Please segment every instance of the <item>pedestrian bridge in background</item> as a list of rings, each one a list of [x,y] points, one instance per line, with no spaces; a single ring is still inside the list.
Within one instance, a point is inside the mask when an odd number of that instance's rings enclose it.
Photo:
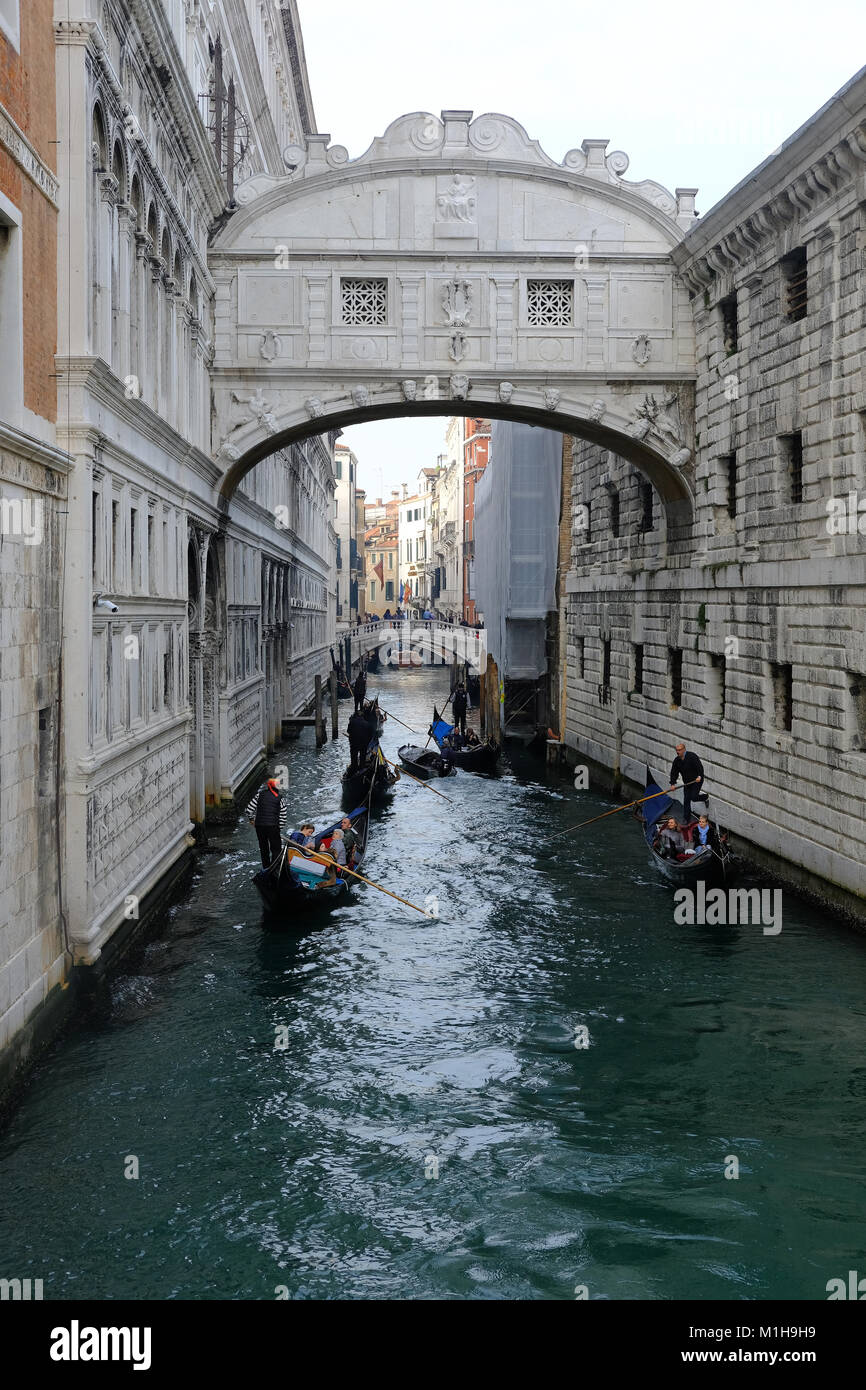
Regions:
[[[688,524],[694,492],[694,336],[689,296],[670,255],[695,220],[694,188],[670,192],[652,180],[626,181],[628,157],[591,138],[556,162],[509,116],[446,109],[438,118],[422,111],[400,117],[356,160],[322,133],[284,151],[286,176],[256,175],[237,190],[238,208],[213,242],[207,259],[216,287],[211,451],[220,468],[217,502],[225,510],[237,486],[254,464],[288,443],[356,424],[395,416],[480,415],[538,425],[591,440],[631,461],[655,485],[668,518]]]
[[[337,640],[345,653],[348,642],[348,655],[342,659],[347,671],[373,652],[378,654],[382,666],[417,667],[424,665],[452,665],[455,661],[459,667],[468,662],[470,672],[479,673],[486,668],[487,646],[486,630],[435,620],[426,621],[409,619],[362,623],[337,630]]]

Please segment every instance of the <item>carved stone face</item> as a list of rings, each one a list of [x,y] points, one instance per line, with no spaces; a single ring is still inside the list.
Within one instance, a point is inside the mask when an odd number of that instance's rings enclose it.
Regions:
[[[401,389],[405,401],[412,401],[416,399],[417,387],[417,381],[409,379],[401,382]]]
[[[369,405],[369,392],[368,388],[362,386],[352,389],[352,398],[355,405],[360,408],[365,407]]]
[[[500,383],[498,391],[500,401],[505,404],[510,403],[514,389],[513,384],[507,381]]]
[[[469,387],[469,377],[461,373],[450,377],[451,396],[455,399],[462,399],[466,397]]]
[[[592,402],[590,413],[590,419],[598,423],[603,417],[606,411],[606,407],[605,402],[601,399],[597,399]]]

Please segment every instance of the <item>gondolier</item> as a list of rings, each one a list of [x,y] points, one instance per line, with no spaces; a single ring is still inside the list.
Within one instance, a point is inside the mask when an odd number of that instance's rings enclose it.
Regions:
[[[455,724],[459,729],[461,734],[465,737],[466,733],[467,694],[462,682],[460,682],[453,693],[452,706]]]
[[[687,751],[685,743],[680,742],[676,746],[676,756],[671,767],[670,784],[673,788],[681,775],[684,785],[683,801],[685,816],[687,823],[692,817],[691,803],[696,799],[703,800],[705,796],[704,787],[704,768],[698,755],[691,750]]]
[[[363,707],[366,694],[367,684],[366,676],[364,668],[362,668],[356,678],[352,688],[354,697],[355,709],[356,714]]]
[[[285,828],[288,811],[287,801],[276,780],[270,777],[259,789],[247,807],[246,814],[250,823],[255,829],[259,843],[263,868],[266,869],[279,858],[282,848],[282,833]]]

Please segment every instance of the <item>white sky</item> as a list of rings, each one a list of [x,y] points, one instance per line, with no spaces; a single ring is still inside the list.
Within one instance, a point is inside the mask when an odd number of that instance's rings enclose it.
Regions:
[[[424,0],[298,0],[317,124],[356,158],[397,117],[408,112],[459,108],[509,114],[557,161],[587,138],[610,138],[609,151],[624,150],[631,160],[626,180],[654,179],[667,187],[698,187],[697,210],[703,214],[813,114],[860,68],[866,51],[866,3],[862,0],[733,0],[707,6],[700,0],[613,0],[590,7],[571,0]],[[359,458],[361,483],[373,496],[396,485],[404,479],[411,484],[421,466],[432,466],[443,447],[445,420],[393,421],[347,429],[343,437]]]

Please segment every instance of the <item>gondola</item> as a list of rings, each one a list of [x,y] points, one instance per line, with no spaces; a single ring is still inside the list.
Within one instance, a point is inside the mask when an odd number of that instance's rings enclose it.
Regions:
[[[339,871],[335,884],[322,884],[330,869],[326,863],[305,857],[292,842],[287,842],[279,859],[267,869],[259,871],[252,879],[268,911],[275,915],[294,917],[297,913],[334,905],[346,896],[355,880]],[[359,868],[366,852],[369,822],[367,806],[361,805],[347,813],[358,836],[353,870]],[[340,827],[342,814],[315,836],[316,848],[326,847],[334,831]]]
[[[442,719],[434,706],[433,719],[430,731],[443,757],[456,767],[469,772],[490,775],[496,772],[501,749],[491,740],[473,747],[453,749],[447,741],[454,731],[454,727]]]
[[[687,824],[684,807],[660,788],[647,767],[645,796],[654,798],[635,808],[635,817],[641,820],[644,836],[654,865],[667,881],[680,887],[694,884],[699,881],[721,885],[733,877],[733,862],[730,853],[726,850],[724,837],[719,835],[718,828],[713,826],[714,846],[699,847],[693,854],[683,854],[676,857],[665,857],[654,848],[655,837],[662,827],[660,823],[673,817],[681,827]]]
[[[456,775],[456,767],[435,750],[412,745],[404,745],[398,751],[399,758],[407,770],[414,776],[423,780]]]
[[[367,654],[366,661],[366,669],[368,674],[374,674],[380,672],[380,658],[377,650],[373,650]]]
[[[349,766],[343,773],[342,782],[344,799],[351,804],[380,800],[389,794],[398,778],[385,759],[376,739],[370,747],[366,760],[360,769],[353,772]]]

